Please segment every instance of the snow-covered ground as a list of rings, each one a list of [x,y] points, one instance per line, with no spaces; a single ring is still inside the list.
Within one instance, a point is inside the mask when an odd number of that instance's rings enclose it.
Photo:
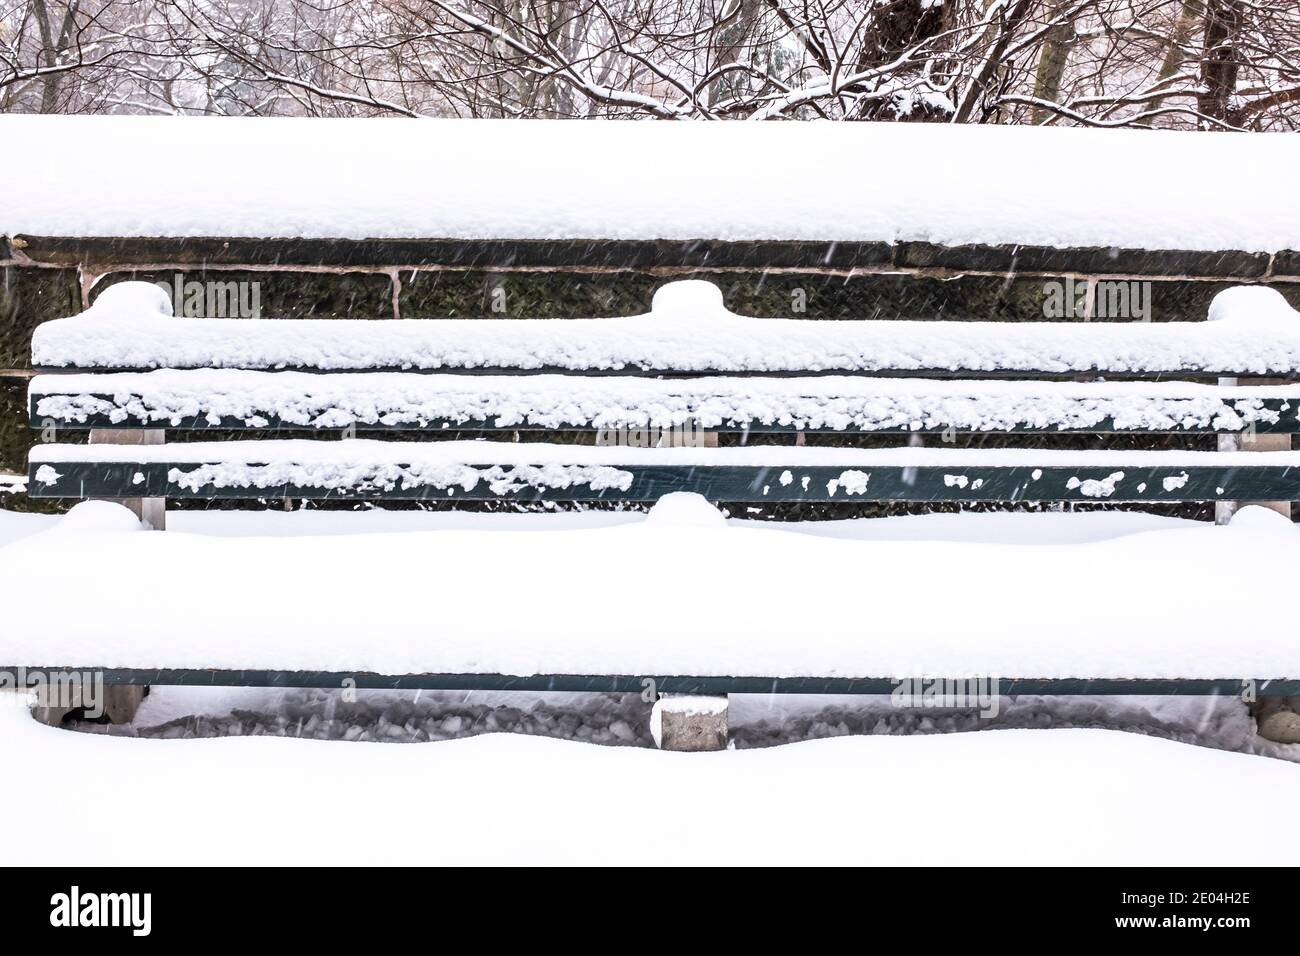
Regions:
[[[246,510],[168,511],[168,528],[182,533],[222,537],[300,537],[452,530],[505,531],[580,530],[643,523],[644,511],[574,511],[539,513],[384,510],[365,506],[353,511],[323,510]],[[1033,544],[1065,544],[1102,541],[1153,530],[1190,529],[1204,526],[1199,522],[1136,511],[1085,512],[1059,511],[1036,513],[1014,512],[942,513],[862,520],[856,519],[781,523],[781,529],[803,534],[876,541],[913,540]],[[0,546],[52,527],[60,520],[57,516],[0,511]],[[767,524],[732,517],[731,523],[742,527]]]
[[[1008,731],[926,736],[861,736],[710,754],[680,754],[505,734],[409,746],[267,738],[172,740],[107,737],[47,728],[30,719],[15,694],[0,695],[0,756],[13,773],[0,793],[0,814],[34,836],[7,840],[6,862],[103,864],[398,863],[780,863],[999,864],[1251,864],[1271,862],[1300,852],[1300,829],[1291,824],[1300,791],[1300,768],[1288,763],[1100,730]],[[110,820],[114,831],[86,828]]]

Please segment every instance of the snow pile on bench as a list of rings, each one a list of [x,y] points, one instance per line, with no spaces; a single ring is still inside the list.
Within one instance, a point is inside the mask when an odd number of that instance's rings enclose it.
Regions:
[[[1022,429],[1088,429],[1110,421],[1117,430],[1230,430],[1294,420],[1300,407],[1300,386],[1223,387],[1176,382],[1144,383],[1090,383],[999,381],[942,381],[834,376],[803,378],[719,377],[683,380],[573,375],[481,376],[407,373],[333,374],[199,369],[132,373],[41,375],[28,387],[37,420],[80,425],[92,419],[176,427],[189,420],[257,428],[273,424],[328,429],[352,426],[421,427],[485,423],[496,428],[527,427],[544,429],[752,425],[805,430],[912,430],[951,427],[978,432]]]
[[[494,369],[591,371],[656,370],[683,372],[803,373],[943,370],[947,371],[1140,374],[1172,371],[1286,375],[1300,371],[1300,315],[1273,289],[1230,289],[1216,296],[1213,323],[1022,323],[943,321],[812,321],[740,317],[725,310],[717,286],[698,280],[664,287],[649,314],[629,318],[546,321],[455,320],[367,321],[190,319],[165,316],[156,302],[129,295],[75,317],[42,323],[32,337],[33,364],[39,368],[193,369],[206,368],[350,370],[385,369]]]
[[[1247,508],[1231,526],[1148,532],[1086,545],[1038,546],[849,540],[706,522],[675,506],[665,519],[581,531],[446,531],[302,538],[227,538],[122,530],[118,523],[85,519],[61,532],[32,534],[0,550],[0,577],[15,594],[64,594],[73,600],[18,602],[0,636],[0,663],[121,668],[209,668],[414,673],[588,674],[789,677],[1300,678],[1300,638],[1287,602],[1258,603],[1242,615],[1242,594],[1289,594],[1300,557],[1300,530],[1272,512]],[[756,588],[783,600],[736,601]],[[541,613],[565,595],[564,614]],[[142,613],[141,582],[148,581],[148,613]],[[324,587],[329,597],[303,600]]]
[[[1200,133],[933,124],[568,122],[529,121],[23,116],[0,116],[0,142],[40,144],[40,160],[0,185],[0,235],[86,236],[524,239],[923,241],[949,245],[973,243],[1265,252],[1300,248],[1300,193],[1267,174],[1235,176],[1229,195],[1207,170],[1285,171],[1300,168],[1300,139],[1288,135],[1206,136]],[[87,149],[94,153],[95,176],[86,176]]]

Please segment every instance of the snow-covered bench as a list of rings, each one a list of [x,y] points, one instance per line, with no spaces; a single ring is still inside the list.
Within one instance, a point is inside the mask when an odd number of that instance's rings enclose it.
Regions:
[[[671,492],[692,491],[719,503],[912,501],[1288,502],[1300,497],[1300,454],[1286,449],[1300,425],[1300,384],[1223,384],[1222,379],[1295,380],[1300,374],[1300,318],[1270,289],[1239,289],[1218,298],[1209,323],[1106,323],[820,322],[746,318],[727,313],[715,286],[689,281],[662,287],[649,315],[626,319],[555,321],[448,320],[389,322],[180,319],[158,288],[133,282],[109,288],[84,315],[44,324],[33,337],[32,425],[58,440],[68,431],[91,429],[91,444],[47,441],[30,453],[29,493],[37,497],[126,499],[157,528],[165,522],[162,499],[308,499],[462,501],[656,501]],[[653,641],[606,660],[563,646],[533,647],[522,657],[492,647],[495,624],[447,637],[462,653],[374,654],[311,654],[300,636],[278,661],[273,648],[214,660],[179,646],[85,661],[68,655],[89,652],[70,635],[57,659],[14,663],[103,667],[121,683],[222,683],[394,687],[642,690],[649,676],[659,692],[702,694],[767,691],[885,693],[903,676],[909,634],[894,633],[901,655],[836,659],[841,638],[789,636],[814,651],[788,660],[746,649],[744,620],[727,637],[725,615],[710,632],[720,651],[703,659],[670,647],[657,659]],[[975,656],[918,653],[912,660],[940,678],[1000,673],[1003,693],[1241,693],[1245,682],[1263,695],[1300,695],[1300,644],[1259,627],[1256,635],[1208,635],[1196,661],[1177,659],[1164,635],[1157,652],[1104,662],[1071,654],[1065,640],[1044,634],[1019,673],[1006,655]],[[1240,451],[1130,451],[949,448],[954,435],[970,433],[1218,433],[1221,450],[1248,438]],[[803,435],[930,434],[929,447],[851,448],[804,444]],[[596,445],[515,440],[521,432],[596,431],[624,439]],[[456,430],[488,430],[507,441],[382,441],[354,434],[431,438]],[[247,441],[162,443],[163,430],[201,432],[243,430]],[[967,607],[961,616],[976,635],[998,627],[998,609]],[[660,428],[674,447],[630,447],[626,436]],[[315,433],[317,438],[264,439],[282,428]],[[297,594],[284,596],[278,615],[290,617]],[[956,581],[937,580],[935,593],[951,591]]]

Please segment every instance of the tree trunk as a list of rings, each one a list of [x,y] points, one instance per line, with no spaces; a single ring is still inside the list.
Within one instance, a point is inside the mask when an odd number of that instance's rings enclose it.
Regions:
[[[1205,16],[1205,35],[1200,74],[1202,90],[1198,97],[1198,110],[1204,115],[1225,123],[1230,123],[1232,113],[1231,98],[1235,92],[1240,61],[1238,47],[1244,16],[1241,0],[1207,0]]]
[[[1185,0],[1174,23],[1172,33],[1166,49],[1166,53],[1157,79],[1157,83],[1163,83],[1171,79],[1178,71],[1185,59],[1183,48],[1189,40],[1204,10],[1203,0]],[[1150,110],[1159,110],[1163,104],[1164,96],[1151,101]]]
[[[1017,0],[1005,17],[987,26],[986,33],[991,35],[990,48],[977,73],[969,78],[969,83],[952,121],[960,123],[970,122],[976,110],[1002,64],[1002,60],[1015,32],[1033,7],[1031,0]]]
[[[1055,103],[1059,100],[1066,65],[1076,37],[1072,21],[1065,21],[1054,26],[1046,35],[1035,75],[1034,98]],[[1034,107],[1030,120],[1035,124],[1040,124],[1055,115],[1051,110]],[[1059,16],[1061,4],[1053,4],[1051,16]]]

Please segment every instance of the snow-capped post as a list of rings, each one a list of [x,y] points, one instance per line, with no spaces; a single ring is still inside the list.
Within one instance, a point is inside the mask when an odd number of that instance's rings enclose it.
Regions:
[[[1208,314],[1207,321],[1294,321],[1296,314],[1281,294],[1272,288],[1257,286],[1232,288],[1219,293],[1212,302]],[[1218,433],[1217,450],[1221,452],[1245,451],[1250,452],[1289,451],[1293,448],[1291,433],[1259,433],[1253,426],[1243,432]],[[1290,518],[1292,510],[1291,501],[1244,502],[1240,501],[1217,501],[1215,505],[1215,524],[1226,525],[1244,504],[1258,504]],[[1232,378],[1218,378],[1219,386],[1288,384],[1285,380],[1269,378]]]
[[[100,317],[110,321],[115,317],[131,317],[155,313],[169,317],[174,314],[171,298],[162,287],[149,282],[127,281],[107,287],[98,296],[87,314]],[[165,429],[98,429],[90,429],[88,441],[92,444],[141,445],[159,445],[165,443]],[[165,530],[166,512],[166,498],[132,498],[112,499],[131,510],[145,525],[154,530]]]
[[[654,706],[651,717],[651,731],[657,745],[662,750],[685,752],[725,751],[728,744],[728,698],[724,696],[703,696],[667,694],[659,697]]]
[[[691,752],[724,750],[728,743],[728,697],[666,693],[657,695],[651,714],[651,733],[659,749]],[[661,497],[647,513],[646,522],[647,529],[671,529],[691,532],[693,537],[717,534],[726,537],[729,533],[725,514],[699,494],[690,492],[672,492]]]
[[[735,317],[726,308],[721,290],[713,283],[706,280],[680,280],[667,283],[656,290],[652,298],[651,315],[655,322],[677,322],[696,325],[719,320],[725,321]],[[719,433],[715,430],[705,430],[697,426],[666,430],[659,443],[660,447],[701,447],[716,448],[719,444]]]

